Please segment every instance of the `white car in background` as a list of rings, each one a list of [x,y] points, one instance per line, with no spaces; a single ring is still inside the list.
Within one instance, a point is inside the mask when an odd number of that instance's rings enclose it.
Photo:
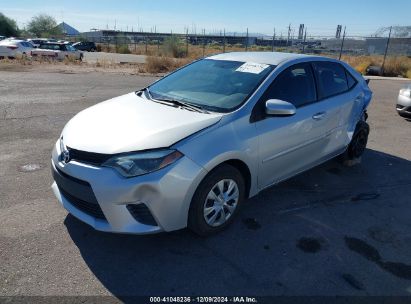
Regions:
[[[81,61],[83,57],[83,52],[79,51],[69,44],[61,43],[52,43],[48,42],[41,45],[37,48],[33,49],[31,53],[32,57],[43,57],[60,60],[63,60],[70,57]]]
[[[0,40],[0,58],[15,58],[21,56],[29,56],[34,48],[34,46],[30,43],[26,41],[23,40],[11,39]]]

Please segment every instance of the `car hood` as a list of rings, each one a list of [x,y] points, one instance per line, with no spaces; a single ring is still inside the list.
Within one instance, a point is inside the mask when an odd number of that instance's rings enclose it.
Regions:
[[[68,122],[62,133],[64,144],[71,148],[89,152],[111,154],[159,148],[168,147],[180,140],[192,134],[216,123],[221,119],[222,114],[205,114],[162,104],[142,98],[133,93],[111,99],[91,107],[80,112]]]

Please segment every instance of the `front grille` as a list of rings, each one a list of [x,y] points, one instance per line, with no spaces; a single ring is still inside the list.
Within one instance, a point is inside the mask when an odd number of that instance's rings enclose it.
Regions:
[[[145,204],[141,203],[142,204],[129,204],[126,206],[128,210],[135,220],[141,223],[146,225],[157,226],[157,224],[150,211],[148,208]]]
[[[98,203],[90,184],[88,182],[78,179],[63,172],[56,167],[52,166],[52,171],[53,177],[62,195],[75,207],[81,211],[93,217],[100,219],[106,219]]]
[[[109,154],[105,154],[90,152],[82,151],[74,149],[67,147],[68,152],[69,151],[70,155],[70,159],[85,163],[87,163],[100,166],[110,158],[113,156]]]

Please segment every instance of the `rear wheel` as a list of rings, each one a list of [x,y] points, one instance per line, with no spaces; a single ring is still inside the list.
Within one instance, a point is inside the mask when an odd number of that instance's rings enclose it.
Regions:
[[[190,206],[188,222],[188,227],[197,234],[203,236],[209,235],[220,231],[227,227],[233,220],[244,199],[245,189],[244,179],[239,171],[235,168],[229,165],[222,165],[211,172],[204,179],[198,187],[194,195]]]

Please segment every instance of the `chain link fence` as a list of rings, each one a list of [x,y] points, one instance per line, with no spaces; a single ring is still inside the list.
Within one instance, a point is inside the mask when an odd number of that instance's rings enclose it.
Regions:
[[[258,36],[245,34],[239,35],[225,35],[222,31],[219,35],[204,34],[167,34],[140,32],[122,32],[106,30],[83,33],[82,36],[70,38],[73,42],[83,40],[91,41],[96,43],[98,51],[145,55],[150,56],[163,56],[175,58],[184,58],[195,59],[218,53],[238,51],[246,51],[289,52],[328,56],[347,61],[362,73],[371,72],[382,75],[411,77],[411,38],[401,38],[386,36],[378,36],[366,37],[343,35],[339,38],[327,36],[309,36],[305,35],[299,39],[291,36]],[[373,70],[369,68],[377,67]]]
[[[83,33],[80,37],[72,37],[72,41],[88,40],[97,43],[101,48],[110,51],[115,51],[122,50],[126,52],[151,55],[159,54],[171,47],[178,49],[177,53],[170,55],[185,56],[191,56],[190,51],[197,55],[200,53],[206,55],[211,52],[215,53],[233,51],[274,51],[295,52],[311,54],[323,54],[336,56],[343,55],[383,55],[389,39],[389,49],[390,55],[394,55],[411,56],[411,38],[400,38],[376,37],[344,36],[338,39],[328,36],[307,37],[302,39],[289,38],[285,37],[251,36],[240,35],[236,36],[232,35],[228,36],[222,34],[218,35],[178,34],[162,34],[130,32],[100,31]]]

